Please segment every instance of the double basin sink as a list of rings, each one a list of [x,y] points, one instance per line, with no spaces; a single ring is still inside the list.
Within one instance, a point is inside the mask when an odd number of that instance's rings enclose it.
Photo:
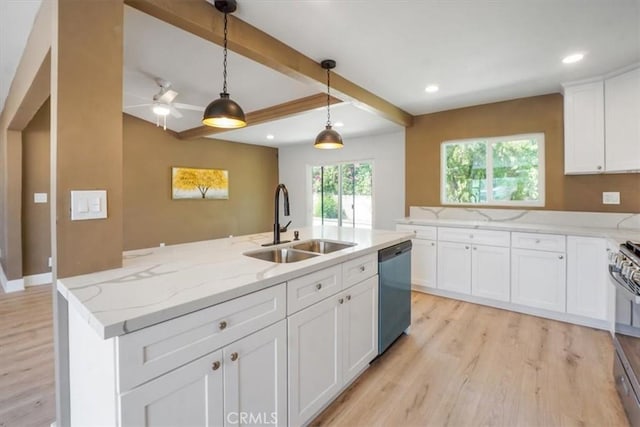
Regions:
[[[267,261],[277,263],[291,263],[301,261],[318,256],[322,254],[327,254],[351,247],[357,244],[349,242],[342,242],[320,239],[314,239],[282,247],[265,249],[246,253],[243,255]]]

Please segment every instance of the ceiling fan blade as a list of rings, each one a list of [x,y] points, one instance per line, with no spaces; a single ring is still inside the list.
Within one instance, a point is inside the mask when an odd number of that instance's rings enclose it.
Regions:
[[[175,106],[171,106],[170,110],[170,114],[175,118],[179,119],[183,117],[183,115]]]
[[[173,103],[172,105],[178,108],[186,110],[190,110],[199,111],[203,112],[205,108],[203,107],[188,104],[178,103]]]
[[[168,89],[158,97],[158,101],[168,104],[172,102],[178,94],[179,93],[171,89]]]
[[[148,103],[144,103],[146,104],[140,104],[124,106],[123,108],[128,109],[126,108],[130,108],[147,107],[152,106],[152,104]]]

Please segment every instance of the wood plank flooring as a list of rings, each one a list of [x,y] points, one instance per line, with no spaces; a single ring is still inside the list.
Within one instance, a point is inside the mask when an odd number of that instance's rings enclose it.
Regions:
[[[51,286],[28,287],[26,291],[6,294],[0,290],[0,426],[40,427],[49,425],[54,421],[55,415],[53,344]]]
[[[615,391],[612,374],[613,348],[607,332],[414,292],[412,296],[412,323],[410,335],[402,337],[330,406],[313,421],[314,426],[626,426],[627,421]]]
[[[410,336],[404,336],[311,424],[321,426],[553,426],[626,426],[627,422],[614,388],[611,371],[613,348],[606,332],[414,292],[412,299],[413,321]],[[48,426],[54,418],[54,389],[51,299],[50,286],[41,286],[14,294],[0,294],[0,426]]]

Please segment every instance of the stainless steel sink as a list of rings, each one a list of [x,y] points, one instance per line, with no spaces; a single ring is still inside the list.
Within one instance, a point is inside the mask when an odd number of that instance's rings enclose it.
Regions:
[[[331,253],[337,251],[354,246],[357,244],[349,242],[338,242],[326,240],[318,239],[314,239],[294,245],[292,247],[299,250],[323,254]]]
[[[291,263],[301,261],[318,256],[318,254],[314,253],[300,251],[289,248],[272,248],[274,249],[269,249],[246,253],[243,255],[267,261],[277,263]]]

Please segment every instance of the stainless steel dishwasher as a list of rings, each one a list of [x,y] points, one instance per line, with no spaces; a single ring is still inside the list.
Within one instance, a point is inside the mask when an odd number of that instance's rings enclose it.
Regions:
[[[403,332],[409,328],[411,321],[411,252],[412,244],[410,240],[379,251],[378,258],[379,264],[378,268],[379,276],[379,310],[378,321],[379,331],[378,354],[382,354]]]

